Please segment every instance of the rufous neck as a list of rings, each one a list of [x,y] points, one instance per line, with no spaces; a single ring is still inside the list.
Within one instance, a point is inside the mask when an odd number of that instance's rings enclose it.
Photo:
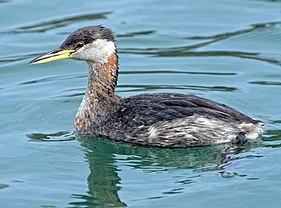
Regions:
[[[116,109],[117,109],[122,101],[119,97],[115,95],[115,87],[117,82],[118,74],[118,58],[116,53],[114,53],[107,58],[107,62],[102,64],[98,63],[88,62],[89,68],[89,72],[88,85],[86,90],[85,95],[77,112],[75,122],[75,127],[77,132],[84,133],[93,133],[92,130],[93,126],[99,126],[102,121],[107,119],[108,115],[109,115]]]
[[[115,88],[117,83],[118,75],[118,57],[116,52],[115,51],[112,55],[107,58],[107,62],[103,63],[98,63],[88,62],[89,68],[89,75],[88,80],[87,93],[92,97],[98,98],[102,98],[111,97],[115,95]]]

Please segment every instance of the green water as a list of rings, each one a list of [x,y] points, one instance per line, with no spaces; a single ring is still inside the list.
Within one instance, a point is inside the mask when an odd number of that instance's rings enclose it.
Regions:
[[[281,204],[281,121],[280,117],[281,95],[281,2],[277,0],[188,0],[166,1],[147,0],[131,1],[127,0],[113,1],[68,1],[2,0],[0,4],[0,156],[0,208],[28,207],[72,207],[181,207],[226,207],[230,208],[245,207],[262,207],[279,208]],[[27,64],[34,56],[55,48],[62,42],[68,33],[82,26],[102,24],[113,29],[116,33],[120,60],[120,74],[117,91],[119,95],[124,97],[146,92],[169,92],[192,93],[224,103],[266,123],[261,141],[247,143],[241,153],[231,156],[233,160],[223,165],[220,164],[221,153],[227,145],[182,149],[169,149],[147,148],[116,143],[91,137],[78,137],[73,134],[73,119],[83,95],[87,80],[87,67],[85,63],[68,60],[33,66]]]

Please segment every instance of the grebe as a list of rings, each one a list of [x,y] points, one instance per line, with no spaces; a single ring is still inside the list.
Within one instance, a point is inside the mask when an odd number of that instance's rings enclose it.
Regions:
[[[76,60],[86,61],[89,67],[88,84],[85,94],[75,118],[75,129],[77,133],[105,137],[118,141],[123,141],[141,145],[164,147],[185,147],[207,145],[229,142],[235,142],[242,145],[248,139],[255,139],[261,132],[262,122],[253,119],[225,105],[193,95],[170,93],[144,94],[134,96],[126,98],[122,98],[116,95],[115,91],[118,75],[118,59],[117,50],[115,44],[115,36],[111,30],[102,26],[87,26],[79,29],[71,33],[62,44],[59,48],[33,59],[29,64],[36,64],[69,58]]]

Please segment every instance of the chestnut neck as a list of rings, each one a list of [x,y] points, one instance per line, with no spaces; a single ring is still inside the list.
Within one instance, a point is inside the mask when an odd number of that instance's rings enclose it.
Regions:
[[[105,63],[99,63],[87,62],[89,66],[88,84],[86,93],[91,97],[93,98],[104,99],[112,97],[116,96],[115,95],[115,88],[117,83],[118,75],[118,58],[116,50],[114,53],[107,58],[107,62]]]
[[[86,91],[83,99],[76,115],[75,123],[75,127],[77,132],[86,133],[93,133],[92,131],[93,127],[101,126],[101,123],[108,119],[113,112],[119,107],[122,100],[120,97],[115,95],[115,87],[117,83],[118,73],[118,57],[116,51],[108,57],[106,62],[102,64],[98,63],[88,62],[89,68],[89,72],[88,83]]]

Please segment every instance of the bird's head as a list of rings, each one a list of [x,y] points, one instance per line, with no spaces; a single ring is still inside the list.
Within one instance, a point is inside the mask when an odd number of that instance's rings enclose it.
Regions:
[[[81,60],[98,64],[102,64],[106,63],[108,58],[114,53],[116,49],[115,44],[115,38],[113,33],[110,29],[100,26],[87,26],[79,29],[71,33],[61,45],[61,46],[56,49],[49,52],[41,55],[31,61],[30,60],[30,64],[35,64],[51,62],[57,60],[64,59],[68,58],[76,60]]]

